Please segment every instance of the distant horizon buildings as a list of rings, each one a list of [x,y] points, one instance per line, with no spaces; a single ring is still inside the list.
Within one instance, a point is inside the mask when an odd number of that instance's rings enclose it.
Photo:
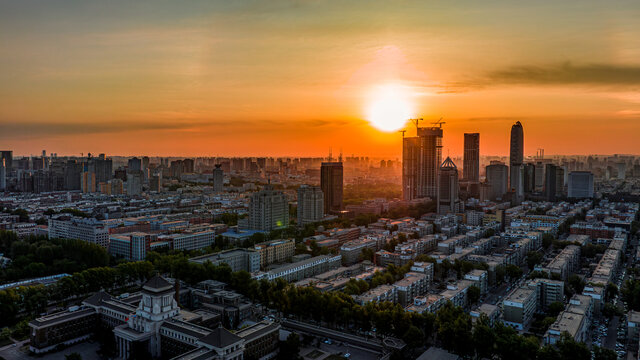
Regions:
[[[420,198],[427,198],[436,199],[438,195],[438,170],[442,161],[442,143],[443,131],[441,127],[417,127],[417,137],[403,137],[403,144],[402,185],[403,199],[408,201]]]
[[[332,212],[343,211],[343,165],[342,161],[335,162],[331,161],[321,163],[321,189],[324,195],[324,213],[329,214]]]
[[[463,180],[471,182],[479,182],[479,178],[480,142],[480,133],[464,133],[463,172]]]

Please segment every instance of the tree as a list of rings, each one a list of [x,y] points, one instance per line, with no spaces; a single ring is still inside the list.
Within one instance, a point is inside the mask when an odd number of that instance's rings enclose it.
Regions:
[[[480,288],[474,285],[475,286],[470,286],[468,289],[467,296],[469,305],[470,304],[476,304],[480,298],[481,292]]]
[[[616,296],[618,295],[619,291],[618,287],[613,283],[609,282],[607,285],[605,292],[607,294],[605,295],[607,299],[612,299]]]
[[[595,346],[592,348],[594,356],[593,360],[616,360],[617,358],[615,351],[601,347]]]
[[[298,334],[293,332],[287,336],[286,340],[280,343],[280,351],[278,357],[280,359],[299,359],[300,357],[299,355],[301,344],[300,338]]]
[[[513,280],[517,279],[521,277],[523,272],[521,268],[517,266],[512,264],[508,264],[505,268],[505,272],[508,277],[512,280]]]
[[[573,289],[573,294],[577,293],[578,294],[582,293],[585,283],[583,279],[579,276],[575,274],[573,274],[568,278],[568,282],[569,286]]]
[[[552,245],[554,240],[554,236],[548,233],[544,233],[546,234],[543,234],[542,241],[543,246],[545,249]]]
[[[424,334],[422,330],[412,324],[407,331],[403,334],[402,338],[410,348],[416,348],[422,346],[424,342]]]
[[[626,281],[623,286],[621,292],[623,300],[627,303],[628,307],[632,310],[639,311],[640,309],[640,280],[632,279]]]
[[[557,301],[550,304],[549,303],[547,314],[548,312],[549,316],[556,317],[564,310],[564,304],[561,302]]]
[[[489,320],[486,314],[481,314],[474,327],[472,337],[477,359],[488,358],[492,358],[494,354],[494,350],[496,338],[495,332],[489,325]]]
[[[468,344],[472,343],[472,331],[471,319],[469,315],[465,313],[461,307],[455,307],[451,302],[447,302],[438,312],[436,316],[436,325],[438,338],[442,344],[444,349],[454,352],[459,355],[464,356],[470,355],[473,351],[472,347],[462,346],[459,344]]]
[[[562,359],[571,360],[591,360],[591,352],[585,344],[580,342],[576,342],[568,333],[563,333],[560,339],[557,344],[558,351]]]
[[[529,269],[533,269],[534,267],[542,262],[543,256],[540,252],[534,251],[529,251],[527,254],[527,265]]]

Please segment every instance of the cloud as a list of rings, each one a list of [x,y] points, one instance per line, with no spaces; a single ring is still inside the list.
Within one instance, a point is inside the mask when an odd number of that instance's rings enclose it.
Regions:
[[[545,66],[516,66],[505,69],[494,71],[489,73],[486,79],[485,85],[498,84],[548,85],[577,85],[638,87],[640,83],[640,65],[634,65],[598,64],[575,65],[570,62],[565,63]]]

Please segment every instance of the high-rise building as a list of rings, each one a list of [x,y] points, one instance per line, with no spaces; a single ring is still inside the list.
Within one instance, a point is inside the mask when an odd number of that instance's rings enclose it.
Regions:
[[[142,169],[142,162],[140,158],[135,157],[128,159],[128,171],[141,171]]]
[[[487,181],[490,186],[489,197],[490,200],[495,200],[503,198],[507,191],[508,175],[508,167],[504,163],[498,162],[493,162],[486,167],[486,177]]]
[[[334,162],[323,162],[321,165],[321,188],[324,195],[324,213],[330,213],[333,211],[339,211],[343,210],[343,165],[342,161]]]
[[[463,179],[470,182],[479,182],[479,156],[480,150],[479,141],[480,133],[464,133],[464,149],[463,172]]]
[[[545,164],[545,177],[544,194],[547,201],[555,201],[556,197],[557,177],[557,166],[553,164]]]
[[[536,169],[534,163],[527,163],[523,165],[523,189],[524,193],[532,193],[535,189],[535,183]]]
[[[6,179],[7,175],[6,166],[6,159],[2,158],[0,158],[0,191],[4,191],[6,188]]]
[[[298,226],[302,226],[322,220],[324,216],[324,194],[321,188],[317,186],[301,185],[298,189],[297,214],[297,218]]]
[[[162,174],[163,173],[159,172],[151,176],[149,182],[149,190],[152,191],[157,192],[161,192],[162,186]]]
[[[437,212],[440,214],[455,213],[460,211],[458,175],[457,167],[449,157],[447,157],[440,167],[439,172],[439,184],[437,204]]]
[[[216,192],[220,192],[224,191],[224,173],[222,167],[221,169],[221,164],[216,164],[213,170],[213,191]]]
[[[143,175],[141,170],[135,171],[128,171],[127,176],[127,194],[131,196],[134,195],[139,195],[142,193]]]
[[[405,137],[403,140],[403,173],[402,177],[403,195],[403,200],[410,200],[421,198],[429,197],[433,199],[437,199],[437,193],[438,169],[442,161],[442,144],[443,130],[439,127],[422,128],[417,127],[417,137]]]
[[[150,159],[148,156],[144,156],[142,159],[142,169],[145,181],[149,180],[150,172],[149,166],[150,164]]]
[[[522,124],[518,121],[511,127],[510,150],[510,190],[514,192],[514,197],[516,202],[520,202],[523,198],[524,194],[523,177],[524,141],[523,129]]]
[[[271,185],[266,185],[263,189],[252,194],[250,198],[248,223],[249,229],[255,230],[266,231],[287,227],[289,224],[289,207],[286,195],[280,191],[275,191]]]
[[[194,159],[187,158],[182,161],[183,167],[183,173],[187,173],[190,174],[195,172],[195,163]]]
[[[593,174],[589,171],[574,171],[569,173],[568,190],[568,198],[592,198],[594,194],[594,178]]]
[[[13,170],[13,151],[7,150],[3,150],[5,151],[0,151],[0,160],[4,159],[5,161],[5,168],[7,178],[12,172]]]

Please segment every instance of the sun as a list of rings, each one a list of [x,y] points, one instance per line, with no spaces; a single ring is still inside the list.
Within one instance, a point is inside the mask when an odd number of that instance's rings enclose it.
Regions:
[[[372,90],[366,112],[366,118],[372,126],[382,131],[388,132],[397,131],[405,127],[406,122],[412,117],[413,106],[409,100],[411,95],[401,86],[392,84],[378,86]]]

